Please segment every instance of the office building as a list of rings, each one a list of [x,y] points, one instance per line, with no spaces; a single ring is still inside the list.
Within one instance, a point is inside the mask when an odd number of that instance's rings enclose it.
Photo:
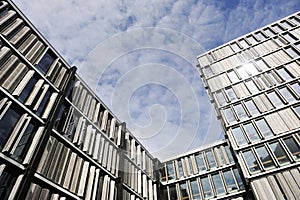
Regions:
[[[210,98],[224,130],[226,139],[163,161],[154,158],[126,127],[126,123],[119,120],[76,73],[76,67],[71,67],[47,41],[11,1],[0,1],[0,199],[52,199],[76,199],[125,200],[226,199],[295,199],[299,198],[299,163],[300,89],[299,82],[300,70],[299,60],[300,14],[293,15],[199,56],[199,69]]]
[[[300,179],[299,168],[300,150],[299,146],[300,114],[300,87],[299,83],[300,69],[299,57],[300,53],[300,12],[292,15],[205,53],[198,57],[200,74],[212,104],[233,152],[246,183],[256,199],[300,199]]]

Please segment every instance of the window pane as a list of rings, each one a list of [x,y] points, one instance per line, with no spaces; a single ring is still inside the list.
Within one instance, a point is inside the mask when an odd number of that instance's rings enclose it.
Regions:
[[[41,72],[45,74],[48,70],[54,60],[53,56],[49,54],[51,53],[47,52],[46,52],[42,59],[40,61],[37,65],[36,68],[40,70]]]
[[[177,200],[178,199],[175,185],[171,185],[173,186],[169,186],[169,191],[170,199],[173,200]]]
[[[244,189],[244,185],[242,180],[240,176],[240,172],[239,174],[238,169],[234,168],[236,169],[233,169],[234,174],[239,186],[240,190],[243,189]]]
[[[19,99],[23,104],[33,89],[36,83],[37,83],[37,79],[34,77],[32,77],[23,90],[19,96],[18,100]]]
[[[269,68],[267,64],[261,59],[257,59],[259,60],[255,60],[255,62],[259,67],[261,70],[265,70]]]
[[[256,120],[256,123],[260,131],[265,138],[269,137],[273,135],[273,133],[267,124],[265,120],[266,119],[258,119],[260,120]]]
[[[216,164],[214,156],[212,150],[207,150],[206,153],[208,163],[209,169],[212,169],[216,168]]]
[[[211,77],[213,74],[212,70],[210,66],[206,66],[205,69],[205,73],[207,77]]]
[[[250,173],[251,174],[252,174],[256,173],[260,171],[257,161],[254,156],[251,150],[244,152],[243,155],[245,160]]]
[[[198,180],[191,180],[191,188],[192,192],[193,200],[200,200],[201,198],[201,196],[197,181]]]
[[[279,163],[283,165],[286,164],[290,163],[289,159],[288,159],[287,155],[283,149],[279,142],[275,142],[271,144],[270,145],[270,146]]]
[[[284,68],[281,68],[276,70],[280,76],[283,80],[288,81],[292,79],[292,78],[289,74]]]
[[[234,105],[235,110],[240,120],[243,120],[248,118],[248,117],[242,105],[240,104],[236,104],[238,105]]]
[[[236,74],[235,71],[231,70],[233,71],[229,71],[227,74],[232,83],[235,83],[239,81],[239,79]]]
[[[294,109],[296,112],[299,118],[300,118],[300,106],[296,106],[298,107],[294,107]]]
[[[227,88],[229,89],[225,89],[225,93],[227,94],[229,100],[232,101],[237,99],[236,95],[233,90],[232,88]]]
[[[224,171],[223,173],[224,177],[228,192],[230,193],[231,192],[238,189],[232,173],[231,170],[227,170],[229,171]]]
[[[229,124],[234,123],[232,122],[236,122],[236,120],[232,112],[231,108],[226,108],[225,110],[224,108],[224,113]]]
[[[186,183],[182,183],[178,186],[180,187],[180,191],[181,199],[184,200],[190,199],[189,198],[188,191]]]
[[[249,123],[244,125],[244,129],[248,136],[251,142],[254,142],[260,140],[259,136],[252,123]]]
[[[174,169],[172,161],[171,163],[167,164],[168,179],[169,180],[175,179],[175,176]]]
[[[216,95],[218,102],[220,106],[224,105],[226,102],[226,100],[222,92],[220,91],[216,93]]]
[[[247,141],[240,127],[235,127],[237,128],[233,128],[232,131],[234,137],[239,147],[240,146],[247,144]]]
[[[270,100],[275,107],[277,107],[277,108],[282,106],[283,104],[281,100],[275,92],[275,91],[268,93],[267,95]]]
[[[5,169],[0,176],[0,198],[4,200],[4,199],[8,199],[17,178],[16,176],[9,172]]]
[[[218,159],[221,166],[225,164],[226,164],[225,159],[223,153],[221,149],[221,147],[217,148],[214,149],[216,150],[215,153],[216,151],[218,155]]]
[[[291,86],[298,95],[300,96],[300,87],[299,83],[293,83],[295,84],[291,84]]]
[[[249,77],[249,76],[246,71],[244,67],[242,66],[240,67],[239,68],[238,66],[237,71],[242,79],[245,79]]]
[[[251,63],[246,63],[248,64],[244,64],[243,67],[245,69],[249,76],[253,76],[259,73],[256,67]]]
[[[271,29],[267,28],[265,29],[264,30],[264,31],[267,35],[271,37],[274,36],[275,36],[275,34]]]
[[[290,47],[286,49],[287,53],[293,58],[295,58],[299,57],[299,55],[298,51],[293,48]]]
[[[230,163],[234,163],[234,160],[231,152],[229,148],[229,146],[225,146],[225,149],[230,162]]]
[[[292,103],[296,101],[296,99],[286,87],[279,89],[280,92],[284,97],[287,101],[288,103]]]
[[[178,160],[178,164],[179,176],[182,177],[184,176],[182,163],[181,160]]]
[[[248,110],[252,116],[255,116],[259,114],[259,112],[256,106],[253,102],[252,100],[248,100],[244,102],[246,103],[245,104]]]
[[[166,178],[165,167],[164,167],[160,169],[161,179],[161,181],[166,181],[167,179]]]
[[[199,154],[195,156],[198,167],[198,169],[201,173],[201,171],[205,171],[206,170],[205,163],[204,162],[202,153]]]
[[[208,198],[213,197],[212,189],[211,188],[208,177],[205,177],[201,179],[201,182],[204,194],[204,198]]]
[[[274,168],[275,166],[275,165],[269,153],[265,147],[266,146],[262,146],[257,148],[256,147],[256,151],[265,169],[267,169]]]
[[[225,190],[221,179],[220,174],[214,174],[213,176],[212,174],[212,178],[215,188],[217,196],[218,195],[220,195],[225,194]]]
[[[295,140],[291,137],[283,140],[290,151],[295,159],[299,159],[300,157],[300,150],[298,145]]]
[[[253,81],[252,80],[249,80],[245,81],[245,83],[249,91],[253,94],[258,92],[259,91],[257,87]]]
[[[0,150],[1,150],[9,137],[15,126],[20,117],[20,114],[13,110],[14,109],[9,108],[0,121]]]

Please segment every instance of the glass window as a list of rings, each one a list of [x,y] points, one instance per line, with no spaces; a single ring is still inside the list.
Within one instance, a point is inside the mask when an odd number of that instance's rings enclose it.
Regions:
[[[232,49],[236,52],[240,51],[240,47],[236,44],[238,43],[232,43],[231,45]]]
[[[256,106],[252,100],[250,100],[252,99],[248,100],[244,102],[248,110],[251,115],[251,116],[255,116],[259,114],[259,112]]]
[[[255,59],[255,62],[261,70],[267,70],[269,68],[267,64],[261,59],[257,59],[256,61]]]
[[[295,49],[291,47],[290,47],[286,49],[287,53],[293,58],[295,58],[299,57],[299,52]]]
[[[198,167],[198,169],[201,173],[201,171],[205,171],[206,169],[205,163],[203,159],[203,155],[204,154],[200,153],[199,154],[195,156]]]
[[[256,150],[257,154],[261,161],[265,169],[267,169],[274,168],[275,166],[275,165],[270,155],[265,146],[263,146],[256,148]]]
[[[244,79],[248,78],[249,76],[244,66],[241,66],[237,68],[237,71],[241,78]]]
[[[209,169],[211,170],[216,168],[216,164],[214,156],[212,150],[207,150],[206,153],[206,155],[208,162]]]
[[[270,100],[275,107],[277,107],[277,108],[282,106],[283,104],[283,103],[276,93],[275,92],[274,90],[273,92],[267,93],[267,95]]]
[[[53,92],[48,90],[45,95],[36,112],[36,113],[39,117],[42,113],[42,112],[44,109],[47,103],[48,101],[49,103],[49,99],[52,93]]]
[[[279,36],[277,37],[274,38],[274,39],[276,43],[280,46],[285,46],[287,43],[287,41],[283,38]]]
[[[265,76],[269,78],[270,79],[269,82],[271,81],[271,84],[273,82],[275,84],[280,84],[280,83],[274,76],[271,72],[267,72]]]
[[[177,200],[178,199],[176,190],[176,186],[175,185],[171,185],[170,187],[169,185],[169,190],[170,200]]]
[[[273,142],[275,143],[271,143],[270,146],[273,153],[277,159],[278,163],[283,165],[286,164],[290,163],[290,162],[285,151],[283,149],[279,142]]]
[[[266,28],[265,30],[264,28],[264,32],[270,37],[275,36],[275,34],[270,28]]]
[[[215,187],[216,193],[217,195],[221,195],[225,194],[225,190],[223,185],[222,180],[220,176],[220,174],[214,174],[213,176],[212,174],[212,179]]]
[[[254,80],[248,80],[246,81],[245,82],[245,83],[248,89],[251,93],[252,94],[257,93],[259,91],[257,87],[253,81]]]
[[[204,194],[204,198],[209,198],[213,197],[213,195],[210,183],[208,177],[203,177],[205,178],[201,178],[201,182]]]
[[[281,26],[285,27],[287,29],[293,28],[293,24],[292,26],[290,23],[286,21],[282,21],[280,22]]]
[[[261,41],[265,40],[267,38],[260,32],[256,32],[255,34],[256,38],[257,38]]]
[[[174,170],[173,162],[171,162],[167,164],[168,179],[168,180],[172,180],[175,179],[175,175]]]
[[[181,198],[182,200],[186,200],[189,199],[188,189],[186,183],[182,183],[178,186],[180,187],[180,192]]]
[[[8,171],[9,170],[4,169],[0,176],[0,199],[4,200],[9,198],[9,196],[12,190],[14,185],[17,178],[17,177]]]
[[[37,82],[37,79],[34,77],[32,77],[23,90],[19,96],[18,100],[19,98],[19,102],[20,100],[23,104],[33,89]]]
[[[250,174],[252,174],[256,173],[260,171],[257,161],[254,156],[251,150],[249,150],[244,152],[243,151],[243,156],[245,160],[247,166],[249,170]]]
[[[237,181],[238,185],[240,189],[240,190],[244,189],[244,185],[242,180],[240,176],[240,173],[239,173],[237,168],[233,169],[234,174]]]
[[[300,149],[298,145],[294,139],[295,138],[289,137],[291,138],[287,138],[283,140],[286,145],[292,154],[294,158],[298,160],[300,157]]]
[[[221,147],[217,147],[219,148],[215,148],[216,151],[218,155],[218,158],[220,165],[221,166],[225,164],[226,164],[225,159],[223,153],[221,149]]]
[[[205,69],[205,73],[207,77],[211,77],[213,74],[213,72],[210,66],[206,66]]]
[[[234,160],[231,152],[229,148],[229,146],[225,146],[225,150],[227,154],[228,158],[230,162],[230,163],[234,163]]]
[[[300,23],[298,19],[297,18],[293,16],[294,17],[290,17],[289,20],[295,24],[299,24]]]
[[[225,108],[224,111],[224,113],[229,124],[234,123],[232,122],[236,122],[236,120],[230,107],[229,108]]]
[[[282,36],[289,42],[292,43],[296,41],[295,37],[291,34],[289,33],[286,34]]]
[[[286,87],[279,89],[280,92],[284,97],[287,101],[288,103],[292,103],[296,101],[296,99]]]
[[[294,109],[296,112],[299,118],[300,116],[300,106],[296,106],[298,107],[294,107]]]
[[[273,136],[273,133],[266,122],[265,119],[258,119],[260,120],[256,120],[256,124],[259,129],[259,130],[264,137],[267,138]]]
[[[291,86],[296,93],[300,96],[300,87],[299,83],[294,83],[292,84],[291,85]]]
[[[231,170],[227,170],[229,171],[224,171],[223,173],[227,189],[229,193],[238,189],[235,181]]]
[[[45,74],[48,70],[54,60],[54,56],[53,55],[52,56],[50,52],[46,52],[45,54],[40,61],[36,66],[37,69],[41,71],[41,72]]]
[[[182,177],[184,176],[183,170],[182,161],[180,159],[176,161],[178,161],[178,164],[179,176]]]
[[[236,95],[233,90],[232,88],[227,88],[226,90],[225,88],[225,93],[226,93],[229,100],[232,101],[236,100],[237,99]]]
[[[166,181],[167,180],[166,177],[165,167],[164,167],[160,169],[161,179],[161,181]]]
[[[222,106],[226,103],[226,100],[222,92],[220,91],[215,93],[217,94],[216,95],[219,105]]]
[[[251,35],[249,36],[247,36],[248,41],[253,45],[257,44],[259,42]]]
[[[195,178],[194,180],[192,180],[190,181],[192,194],[193,198],[193,200],[200,200],[202,199],[201,196],[197,181]]]
[[[282,32],[283,31],[284,31],[282,27],[277,24],[276,24],[271,27],[278,33]]]
[[[236,104],[238,105],[234,105],[234,108],[240,120],[243,120],[248,118],[247,114],[246,113],[246,112],[241,104]]]
[[[288,81],[292,79],[292,78],[288,72],[283,68],[278,69],[276,70],[277,72],[283,80]]]
[[[239,79],[236,74],[234,70],[232,70],[227,73],[227,74],[229,78],[232,83],[235,83],[239,81]]]
[[[243,65],[244,70],[245,69],[249,76],[253,76],[259,73],[256,67],[251,63],[247,63]]]
[[[254,142],[260,140],[259,136],[257,132],[252,123],[247,123],[249,124],[244,124],[244,129],[248,136],[251,142]]]
[[[233,128],[232,131],[234,137],[239,147],[240,146],[247,144],[247,141],[240,127],[235,127],[237,128]]]
[[[16,124],[20,118],[21,115],[11,108],[8,108],[8,109],[0,121],[0,150],[1,150],[9,137],[14,128]]]

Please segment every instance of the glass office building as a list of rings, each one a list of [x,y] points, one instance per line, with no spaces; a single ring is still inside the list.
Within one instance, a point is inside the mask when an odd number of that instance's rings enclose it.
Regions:
[[[205,53],[198,57],[200,74],[212,104],[233,152],[246,183],[256,199],[300,199],[300,177],[299,170],[300,150],[299,146],[300,114],[300,87],[299,83],[300,71],[300,12],[292,15]]]
[[[300,69],[299,61],[300,47],[300,14],[293,15],[199,56],[199,68],[209,96],[224,130],[226,139],[160,162],[151,155],[126,127],[126,123],[119,120],[76,73],[76,67],[71,67],[45,39],[11,1],[0,1],[0,199],[32,199],[51,200],[79,199],[116,200],[149,200],[252,199],[299,199],[299,186],[300,180],[299,167],[300,87],[299,83]]]

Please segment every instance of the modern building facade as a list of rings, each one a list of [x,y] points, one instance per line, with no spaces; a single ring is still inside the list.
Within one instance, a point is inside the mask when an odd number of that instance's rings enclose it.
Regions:
[[[293,15],[199,56],[199,69],[210,98],[226,135],[226,139],[177,156],[162,162],[152,156],[126,127],[126,123],[119,120],[76,73],[76,67],[71,67],[45,39],[11,1],[0,1],[0,199],[21,199],[60,199],[134,200],[143,199],[151,200],[250,199],[296,199],[300,196],[299,191],[300,182],[299,165],[300,88],[299,84],[300,68],[299,62],[300,36],[300,13]]]
[[[300,199],[300,184],[299,163],[300,155],[299,141],[300,119],[300,87],[299,83],[300,69],[300,13],[296,13],[270,25],[248,34],[203,54],[198,57],[200,73],[215,112],[220,121],[227,139],[233,152],[246,183],[256,199]]]

